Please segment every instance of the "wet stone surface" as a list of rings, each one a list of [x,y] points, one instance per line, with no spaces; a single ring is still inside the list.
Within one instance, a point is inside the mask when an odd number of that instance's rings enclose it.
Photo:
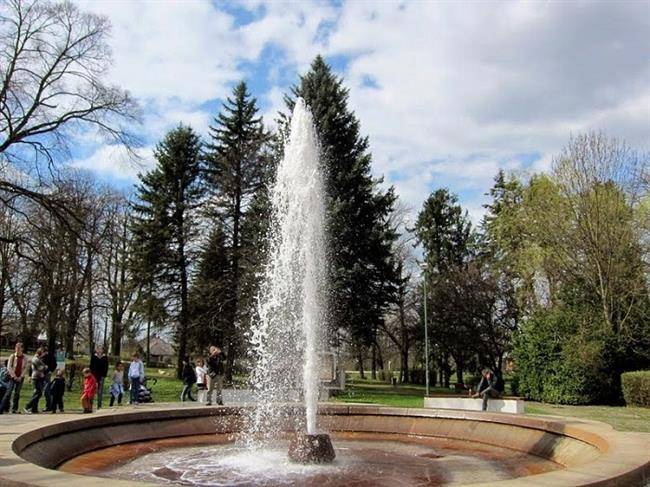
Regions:
[[[292,485],[311,486],[440,486],[464,483],[497,481],[555,470],[561,466],[547,460],[509,450],[472,443],[421,437],[379,434],[353,433],[333,433],[331,437],[337,457],[332,463],[307,465],[292,462],[287,455],[290,438],[279,438],[272,447],[261,450],[247,450],[238,445],[233,437],[225,435],[206,435],[121,445],[85,454],[63,464],[60,469],[66,472],[132,480],[141,480],[171,485],[214,486]]]

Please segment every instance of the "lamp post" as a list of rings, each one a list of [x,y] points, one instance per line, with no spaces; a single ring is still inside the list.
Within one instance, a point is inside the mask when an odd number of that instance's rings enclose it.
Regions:
[[[421,266],[422,271],[423,269],[423,290],[424,312],[424,321],[425,343],[425,376],[426,392],[426,396],[429,396],[430,392],[429,363],[429,352],[428,329],[427,304],[427,286],[426,288],[427,277],[426,273],[427,267],[427,263],[422,261]]]

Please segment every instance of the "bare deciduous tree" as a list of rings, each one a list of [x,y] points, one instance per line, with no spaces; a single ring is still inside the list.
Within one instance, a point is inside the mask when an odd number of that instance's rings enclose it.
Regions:
[[[590,133],[571,138],[568,145],[554,162],[553,175],[561,196],[558,200],[561,211],[566,217],[562,225],[556,224],[547,236],[566,268],[597,296],[604,321],[615,333],[625,333],[628,319],[638,303],[647,293],[647,263],[642,258],[648,254],[647,228],[640,219],[648,216],[643,205],[647,205],[647,179],[650,166],[650,155],[634,151],[623,142],[598,133]]]
[[[41,0],[9,0],[0,4],[0,165],[0,189],[5,204],[11,204],[16,196],[27,197],[51,211],[57,211],[67,217],[65,206],[50,197],[47,187],[59,160],[68,153],[68,142],[75,133],[98,133],[106,137],[109,143],[121,144],[132,154],[137,141],[128,127],[139,119],[138,106],[127,91],[105,82],[107,70],[111,63],[111,54],[107,41],[110,25],[105,17],[83,12],[70,2],[52,2]]]

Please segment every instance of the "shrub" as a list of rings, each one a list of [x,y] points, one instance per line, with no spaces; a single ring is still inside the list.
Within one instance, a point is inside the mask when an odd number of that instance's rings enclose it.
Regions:
[[[581,333],[577,317],[563,310],[541,310],[531,316],[523,326],[516,339],[514,350],[518,393],[527,398],[545,402],[567,404],[586,404],[609,399],[607,396],[615,387],[609,368],[609,363],[606,342],[601,337],[587,336]]]
[[[625,401],[628,406],[650,407],[650,370],[643,371],[627,372],[621,375],[622,388]]]

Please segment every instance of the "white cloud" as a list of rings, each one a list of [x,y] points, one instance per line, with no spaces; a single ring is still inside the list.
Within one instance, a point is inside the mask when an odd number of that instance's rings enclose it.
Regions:
[[[539,153],[541,158],[533,168],[546,171],[551,156],[565,144],[570,134],[587,130],[601,130],[627,139],[633,145],[647,146],[650,133],[650,52],[647,3],[639,2],[509,2],[416,2],[400,4],[391,2],[346,2],[337,27],[330,40],[328,54],[353,56],[345,74],[351,95],[351,103],[370,138],[377,172],[391,174],[401,195],[418,209],[428,192],[422,185],[425,180],[432,186],[449,186],[453,191],[471,193],[462,202],[472,210],[473,219],[481,212],[478,188],[487,191],[498,168],[521,169],[517,155]]]
[[[114,61],[111,77],[114,81],[141,99],[177,99],[185,103],[195,104],[227,94],[231,83],[238,80],[241,74],[237,66],[239,58],[245,55],[244,48],[231,16],[215,8],[209,1],[167,1],[153,2],[105,0],[79,2],[82,8],[107,16],[112,24],[112,46]]]
[[[137,178],[138,173],[143,173],[154,167],[155,163],[151,147],[145,147],[137,150],[138,160],[133,160],[126,152],[122,146],[114,145],[103,145],[91,155],[86,158],[77,159],[71,162],[70,166],[91,171],[103,176],[108,176],[116,180],[131,181]]]
[[[207,1],[130,2],[106,0],[81,2],[82,6],[107,15],[113,24],[114,80],[140,98],[145,106],[144,131],[152,144],[181,120],[203,133],[214,114],[205,110],[205,101],[224,98],[235,82],[255,71],[249,67],[264,65],[266,80],[256,80],[265,92],[255,94],[263,105],[266,123],[272,122],[283,103],[287,73],[304,72],[316,53],[349,58],[345,75],[352,106],[370,138],[375,174],[384,174],[416,212],[432,188],[446,186],[458,193],[476,220],[483,198],[499,166],[522,172],[521,154],[540,154],[529,170],[547,170],[552,156],[565,144],[570,134],[594,129],[624,138],[633,145],[647,148],[650,132],[650,27],[646,2],[385,2],[349,1],[338,7],[326,2],[265,2],[253,0],[237,4],[251,12],[250,22],[238,27],[232,14]],[[113,166],[99,154],[91,162],[109,172]]]

